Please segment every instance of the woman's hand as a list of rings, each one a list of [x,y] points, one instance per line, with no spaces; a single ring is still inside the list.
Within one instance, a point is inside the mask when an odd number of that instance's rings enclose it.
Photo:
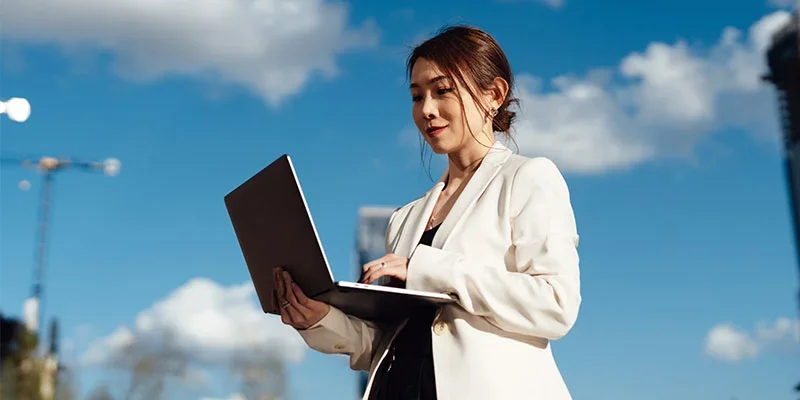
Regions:
[[[382,277],[389,276],[404,282],[406,282],[409,259],[391,253],[372,261],[364,265],[362,276],[360,282],[370,284]]]
[[[280,268],[275,268],[273,272],[276,285],[276,289],[274,292],[274,304],[280,312],[282,322],[299,330],[304,330],[314,325],[327,315],[330,309],[328,304],[308,298],[302,291],[298,285],[294,283],[289,273]]]

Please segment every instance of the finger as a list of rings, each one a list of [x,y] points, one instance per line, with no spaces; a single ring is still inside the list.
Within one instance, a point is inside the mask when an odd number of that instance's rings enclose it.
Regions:
[[[306,306],[309,302],[309,299],[295,282],[292,282],[291,289],[295,296],[299,304]]]
[[[362,266],[362,271],[366,271],[369,269],[371,269],[381,265],[381,263],[386,263],[391,256],[392,256],[391,253],[377,259],[370,261]]]
[[[286,309],[283,305],[281,300],[278,296],[277,291],[275,291],[274,296],[275,306],[281,318],[282,323],[289,325],[293,324]]]
[[[297,306],[290,304],[286,309],[292,322],[293,327],[298,328],[303,328],[308,320],[304,314],[295,307]]]
[[[282,324],[291,325],[292,323],[289,319],[287,314],[281,309],[280,315]]]
[[[298,328],[304,320],[303,315],[299,314],[290,301],[284,300],[282,305],[279,306],[281,318],[284,323],[296,328]]]
[[[285,288],[283,284],[282,274],[281,273],[282,269],[280,268],[276,268],[275,271],[275,279],[274,279],[276,287],[277,287],[278,295],[281,299],[285,299]]]
[[[294,282],[289,285],[288,295],[287,295],[290,306],[288,308],[289,311],[296,323],[297,322],[306,321],[311,318],[313,311],[308,305],[301,303],[296,294],[295,286],[299,292],[299,288]],[[291,314],[293,310],[296,311],[296,314]]]
[[[372,270],[365,276],[364,281],[366,283],[371,284],[373,283],[382,277],[388,275],[390,272],[387,267],[382,268],[377,268]]]
[[[276,270],[276,282],[278,298],[278,306],[280,310],[283,322],[288,324],[294,326],[296,322],[296,316],[290,312],[291,304],[290,300],[287,297],[287,291],[286,276],[290,274],[284,271],[281,267]]]
[[[402,281],[405,281],[405,267],[404,262],[400,261],[389,264],[384,267],[385,268],[378,269],[371,273],[367,278],[370,284],[376,281],[382,277],[388,276],[396,278]]]
[[[362,277],[360,281],[363,283],[369,283],[369,277],[375,274],[376,272],[379,268],[370,268],[368,269],[367,269],[363,272]]]
[[[286,298],[291,304],[295,306],[299,304],[298,300],[292,287],[294,283],[291,278],[288,272],[283,272],[283,283],[286,289]]]
[[[365,271],[364,275],[361,282],[370,284],[376,280],[380,275],[385,267],[383,268],[378,267],[374,267]]]
[[[297,286],[292,280],[290,275],[288,272],[284,272],[284,283],[286,290],[286,298],[290,305],[287,309],[292,319],[296,323],[303,323],[310,317],[311,311],[309,308],[300,303],[296,295],[296,292],[293,286]]]
[[[280,316],[283,323],[288,323],[292,322],[288,319],[288,314],[284,305],[284,300],[279,297],[277,291],[274,291],[273,302],[275,308]]]
[[[373,274],[378,271],[387,267],[392,264],[391,254],[386,256],[385,256],[369,263],[365,264],[362,275],[364,277]],[[366,279],[362,278],[362,282],[366,282]]]
[[[369,277],[371,283],[383,276],[389,275],[394,276],[396,268],[399,266],[398,260],[390,259],[378,264],[374,266],[369,270],[367,274]]]
[[[283,308],[281,308],[281,321],[285,324],[290,326],[295,327],[295,322],[291,317],[287,310]]]
[[[289,300],[285,305],[283,311],[291,322],[291,325],[296,328],[303,328],[306,323],[308,319],[307,315],[310,311],[295,301]]]

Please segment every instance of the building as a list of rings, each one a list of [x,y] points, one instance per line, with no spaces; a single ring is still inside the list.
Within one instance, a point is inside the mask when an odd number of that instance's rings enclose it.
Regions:
[[[777,93],[782,130],[782,139],[784,151],[785,168],[792,216],[797,254],[800,261],[800,32],[798,28],[798,10],[795,10],[790,21],[773,35],[770,46],[766,53],[766,59],[769,71],[765,79],[773,84]]]
[[[389,219],[395,208],[389,207],[366,206],[359,209],[359,216],[357,240],[357,245],[358,261],[356,267],[356,276],[360,276],[361,272],[361,266],[370,261],[385,255],[385,237]]]
[[[390,217],[395,208],[393,207],[385,207],[367,206],[359,209],[358,216],[358,229],[356,241],[357,260],[354,269],[354,277],[360,277],[363,265],[370,261],[385,255],[385,237]],[[358,382],[361,394],[365,391],[368,377],[366,372],[359,373]]]

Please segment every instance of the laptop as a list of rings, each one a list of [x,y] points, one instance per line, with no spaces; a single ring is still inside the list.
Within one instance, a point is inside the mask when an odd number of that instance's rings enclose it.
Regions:
[[[392,320],[409,316],[415,309],[453,303],[455,299],[446,294],[411,290],[395,287],[335,280],[325,253],[290,156],[284,154],[226,195],[224,201],[236,236],[262,308],[265,313],[279,314],[279,310],[273,302],[273,290],[276,286],[273,280],[273,268],[283,267],[308,297],[330,304],[346,313],[363,319],[375,321]]]

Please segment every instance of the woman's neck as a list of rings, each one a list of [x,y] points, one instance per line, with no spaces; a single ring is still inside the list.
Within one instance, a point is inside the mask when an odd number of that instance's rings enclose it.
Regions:
[[[455,152],[448,154],[448,176],[447,185],[449,189],[455,190],[460,186],[463,181],[468,180],[479,166],[485,156],[494,144],[494,140],[483,140],[480,142],[474,141]]]

